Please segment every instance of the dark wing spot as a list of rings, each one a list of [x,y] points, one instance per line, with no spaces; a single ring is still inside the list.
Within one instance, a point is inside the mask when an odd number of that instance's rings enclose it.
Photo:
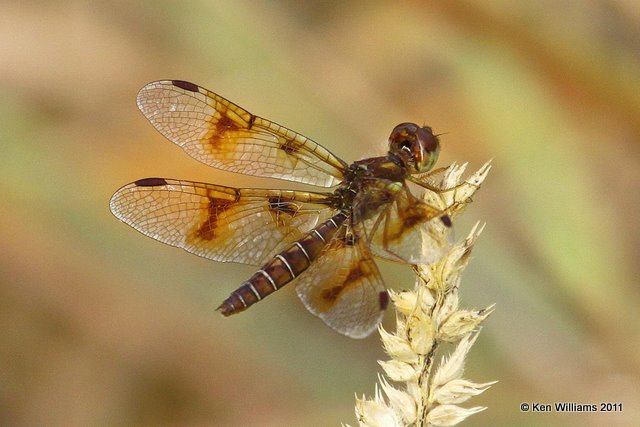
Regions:
[[[418,204],[418,205],[408,207],[399,213],[402,218],[402,223],[409,228],[426,221],[431,218],[429,210],[425,209],[423,205]]]
[[[288,139],[283,143],[281,143],[280,147],[283,151],[289,155],[295,154],[296,153],[300,150],[298,146],[294,140]]]
[[[240,126],[229,117],[223,113],[221,113],[221,117],[215,122],[215,128],[210,138],[211,146],[217,148],[225,137],[225,133],[240,130]]]
[[[134,185],[141,187],[145,187],[162,186],[167,185],[167,183],[165,179],[161,178],[143,178],[145,179],[141,179],[134,182]]]
[[[175,86],[188,91],[194,92],[198,92],[199,90],[198,86],[192,83],[186,81],[180,80],[172,80],[172,84]]]
[[[381,310],[385,310],[387,308],[389,301],[389,295],[387,291],[383,291],[379,293],[379,306]]]
[[[424,221],[425,217],[423,215],[417,214],[407,215],[403,220],[403,224],[409,228],[410,228]]]
[[[441,216],[440,219],[442,222],[446,227],[450,227],[452,226],[452,222],[450,216],[445,214],[446,215]]]
[[[222,115],[216,124],[216,130],[221,134],[226,132],[230,130],[237,130],[240,128],[239,127],[230,117],[226,115]]]
[[[350,283],[358,280],[364,276],[365,276],[365,273],[360,267],[359,265],[351,270],[350,271],[348,275],[345,279],[343,286],[347,286]]]
[[[296,204],[285,198],[281,197],[270,197],[268,200],[269,205],[269,209],[276,214],[283,213],[288,215],[293,216],[297,213],[299,208]]]
[[[357,281],[367,274],[359,267],[361,266],[357,266],[352,269],[351,270],[345,279],[343,284],[335,286],[331,288],[322,290],[321,295],[324,300],[329,304],[333,304],[342,292],[349,287],[351,283]]]
[[[209,204],[207,210],[207,216],[195,232],[198,237],[203,240],[213,240],[216,236],[215,232],[218,225],[218,221],[219,215],[223,213],[228,207],[235,202],[231,200],[209,197]]]
[[[333,304],[344,288],[344,285],[340,285],[327,289],[323,289],[321,293],[322,298],[329,304]]]

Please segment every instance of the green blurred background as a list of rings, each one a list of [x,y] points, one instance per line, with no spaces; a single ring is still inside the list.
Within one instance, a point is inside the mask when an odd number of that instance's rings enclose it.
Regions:
[[[361,342],[338,336],[305,311],[290,288],[243,314],[225,320],[213,309],[254,270],[248,266],[211,262],[147,239],[113,218],[107,200],[120,185],[143,177],[164,176],[243,186],[295,186],[216,171],[192,160],[153,129],[135,107],[136,92],[148,81],[170,78],[194,81],[255,112],[311,137],[348,161],[383,153],[389,131],[402,120],[429,124],[442,135],[441,165],[469,161],[473,171],[492,157],[495,165],[473,204],[456,223],[456,237],[462,238],[477,219],[488,223],[461,284],[462,305],[476,308],[498,303],[469,357],[465,376],[475,381],[501,381],[465,406],[485,405],[490,409],[469,419],[468,425],[638,425],[640,395],[639,262],[640,148],[640,5],[632,0],[510,2],[336,2],[156,1],[132,2],[38,1],[0,2],[0,240],[0,425],[97,425],[336,426],[342,421],[354,424],[354,393],[372,395],[382,353],[377,335]],[[519,402],[620,402],[625,411],[615,414],[521,414]],[[380,263],[389,287],[412,287],[413,279],[406,267]],[[393,313],[384,322],[392,329]]]

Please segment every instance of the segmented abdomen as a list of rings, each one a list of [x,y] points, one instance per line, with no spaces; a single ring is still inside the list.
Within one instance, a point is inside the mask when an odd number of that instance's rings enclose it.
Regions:
[[[284,286],[306,270],[309,266],[318,256],[324,247],[328,243],[345,220],[345,214],[340,213],[316,227],[301,239],[293,244],[287,249],[277,255],[253,275],[240,287],[236,290],[217,308],[223,315],[228,316],[242,311]]]

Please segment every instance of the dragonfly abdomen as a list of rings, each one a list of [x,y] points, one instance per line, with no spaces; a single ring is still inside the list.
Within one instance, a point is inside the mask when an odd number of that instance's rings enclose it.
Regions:
[[[278,254],[255,273],[241,286],[236,290],[216,309],[224,315],[228,316],[245,310],[251,306],[287,284],[304,272],[318,256],[340,227],[347,217],[344,213],[339,213],[316,227],[301,239],[297,241],[284,251]]]

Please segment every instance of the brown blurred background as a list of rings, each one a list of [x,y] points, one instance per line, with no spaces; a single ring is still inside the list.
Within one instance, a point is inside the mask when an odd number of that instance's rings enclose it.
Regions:
[[[473,171],[491,157],[495,166],[471,207],[456,224],[456,235],[463,238],[477,219],[487,223],[462,284],[463,305],[480,308],[498,302],[469,358],[465,376],[478,382],[501,381],[465,406],[486,405],[490,409],[469,419],[468,425],[639,425],[640,346],[638,273],[640,182],[640,6],[633,0],[506,2],[336,2],[156,1],[132,2],[38,1],[0,2],[0,243],[0,425],[104,425],[325,426],[354,423],[354,393],[372,395],[382,353],[377,335],[360,342],[337,335],[304,310],[291,288],[282,291],[244,314],[224,320],[213,309],[254,270],[248,266],[210,262],[143,237],[111,216],[107,200],[120,185],[144,177],[162,176],[236,185],[294,186],[219,172],[195,162],[153,130],[136,108],[135,94],[147,81],[169,78],[190,80],[215,91],[249,109],[315,139],[348,161],[383,153],[388,132],[400,121],[427,123],[443,135],[440,165],[469,161]],[[521,414],[519,402],[556,402],[623,403],[622,414]],[[381,263],[389,287],[412,287],[408,268]],[[392,312],[385,321],[392,328]]]

